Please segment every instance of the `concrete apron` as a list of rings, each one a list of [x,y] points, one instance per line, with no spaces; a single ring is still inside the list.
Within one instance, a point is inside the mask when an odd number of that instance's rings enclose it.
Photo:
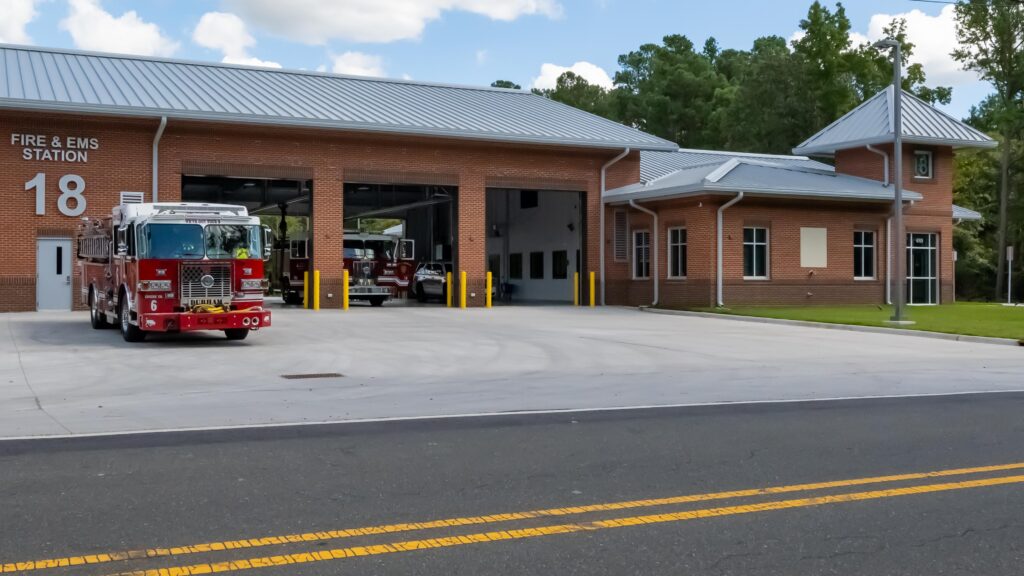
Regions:
[[[229,342],[219,333],[155,337],[142,344],[125,344],[115,330],[91,330],[86,313],[33,313],[0,315],[6,327],[0,345],[0,438],[474,414],[525,411],[955,393],[1023,389],[1024,356],[1019,349],[973,343],[697,317],[644,314],[625,308],[520,307],[461,310],[427,306],[374,309],[354,306],[350,311],[275,309],[274,327],[253,334],[245,342]],[[340,377],[285,379],[283,375],[323,374],[338,373]]]

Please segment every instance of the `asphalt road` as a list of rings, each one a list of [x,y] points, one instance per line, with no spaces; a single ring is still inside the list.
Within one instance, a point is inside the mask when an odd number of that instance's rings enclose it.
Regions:
[[[644,574],[1020,574],[1024,552],[1024,393],[950,397],[749,405],[223,431],[83,439],[0,442],[0,571],[40,575],[100,575],[193,566],[193,574],[211,570],[264,576],[322,574]],[[64,567],[18,564],[41,559],[92,564]],[[105,553],[131,550],[146,558],[122,559]]]

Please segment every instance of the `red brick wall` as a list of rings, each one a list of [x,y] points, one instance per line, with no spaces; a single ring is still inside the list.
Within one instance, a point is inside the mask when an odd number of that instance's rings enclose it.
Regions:
[[[903,189],[920,193],[924,198],[905,208],[905,227],[908,232],[926,232],[939,234],[939,271],[941,303],[953,302],[953,279],[954,273],[952,236],[953,232],[951,211],[953,183],[955,173],[954,153],[951,147],[924,146],[905,144],[903,150]],[[838,172],[879,180],[883,179],[883,157],[864,148],[836,152],[835,163]],[[931,151],[933,155],[933,179],[914,178],[914,153],[917,149]],[[887,145],[877,147],[890,154],[890,172],[895,173],[891,158],[893,146]],[[906,243],[901,239],[898,250],[902,251]]]
[[[313,265],[321,271],[321,304],[325,307],[339,306],[342,268],[343,188],[346,170],[381,173],[408,174],[412,184],[425,175],[458,175],[459,229],[458,266],[468,274],[468,291],[478,294],[469,304],[482,305],[485,268],[484,199],[485,183],[489,178],[530,187],[542,184],[569,187],[586,192],[587,209],[586,270],[597,270],[600,165],[616,155],[616,151],[584,150],[550,147],[494,144],[441,139],[371,135],[299,129],[255,127],[170,120],[160,145],[160,201],[179,201],[183,162],[249,166],[250,175],[257,175],[260,166],[305,168],[313,172]],[[77,220],[56,212],[56,179],[67,173],[80,174],[86,181],[87,215],[107,214],[124,190],[150,192],[151,146],[157,120],[132,120],[23,113],[0,113],[0,132],[6,142],[0,150],[0,183],[7,196],[4,206],[6,227],[0,234],[11,256],[0,262],[0,310],[26,310],[34,308],[35,240],[38,230],[61,230],[71,237]],[[70,164],[21,160],[21,148],[9,144],[12,131],[53,136],[99,137],[99,150],[90,150],[87,164]],[[608,170],[610,188],[639,181],[639,155],[634,153]],[[47,173],[49,193],[46,216],[34,216],[34,200],[23,184],[41,170]],[[24,293],[32,293],[30,306]]]
[[[880,303],[884,301],[885,231],[886,207],[817,202],[810,208],[807,202],[791,203],[746,199],[725,211],[723,233],[723,296],[726,304],[803,304]],[[716,241],[715,224],[717,208],[725,201],[717,196],[644,204],[659,213],[659,305],[669,307],[715,306]],[[653,297],[652,280],[631,280],[632,262],[611,262],[608,268],[609,304],[648,305]],[[769,280],[743,280],[743,226],[766,226],[769,230]],[[853,230],[873,230],[876,234],[876,274],[874,280],[853,280]],[[827,228],[827,268],[802,268],[800,260],[800,227]],[[687,277],[683,279],[668,278],[668,229],[676,226],[687,227]],[[651,229],[651,216],[630,209],[631,229]],[[609,222],[613,217],[614,207],[609,209]],[[606,238],[612,241],[611,225]]]

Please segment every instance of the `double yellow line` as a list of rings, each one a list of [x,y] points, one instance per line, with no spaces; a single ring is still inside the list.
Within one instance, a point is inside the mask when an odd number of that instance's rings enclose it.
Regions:
[[[1007,476],[904,487],[657,514],[561,524],[541,527],[483,532],[471,534],[251,558],[247,559],[127,572],[121,574],[135,576],[187,576],[394,553],[616,528],[841,503],[991,486],[1024,483],[1024,475]],[[1024,463],[1007,464],[750,489],[547,509],[482,516],[460,517],[415,523],[387,524],[358,528],[196,544],[177,547],[108,552],[99,554],[0,564],[0,573],[26,572],[50,568],[98,564],[135,559],[145,559],[295,543],[514,521],[736,498],[975,474],[1002,472],[1024,469]]]

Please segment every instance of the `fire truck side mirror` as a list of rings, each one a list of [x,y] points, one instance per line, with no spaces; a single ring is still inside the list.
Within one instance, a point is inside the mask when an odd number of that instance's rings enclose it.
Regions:
[[[267,226],[262,226],[263,236],[263,260],[266,261],[270,259],[272,252],[274,237],[271,228]]]
[[[415,259],[415,240],[411,239],[402,239],[399,244],[399,259],[408,260]]]
[[[127,244],[126,244],[122,242],[117,245],[117,255],[121,256],[125,256],[127,253]]]

